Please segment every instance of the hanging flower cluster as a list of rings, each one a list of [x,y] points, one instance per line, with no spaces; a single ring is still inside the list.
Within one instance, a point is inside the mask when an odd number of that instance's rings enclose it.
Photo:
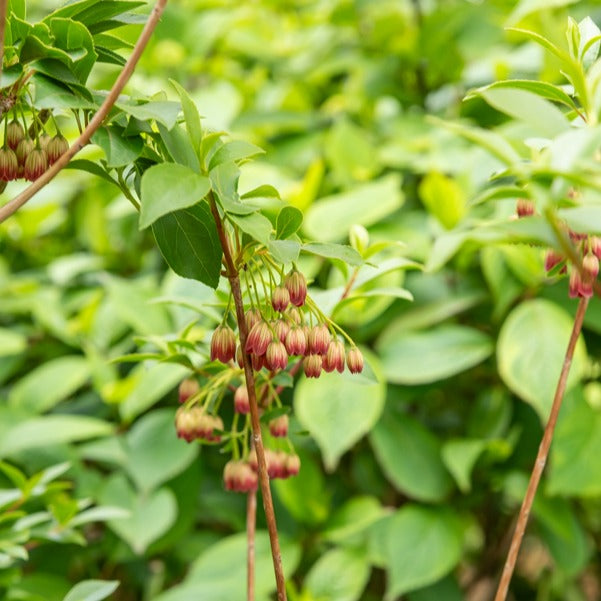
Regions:
[[[233,459],[226,464],[223,474],[225,489],[238,492],[248,492],[257,488],[258,482],[256,453],[250,444],[250,409],[249,394],[243,376],[243,357],[247,354],[255,373],[256,387],[255,393],[261,413],[274,412],[275,416],[266,423],[265,432],[267,472],[270,478],[286,478],[296,475],[300,469],[300,461],[288,436],[289,419],[279,397],[280,390],[272,383],[278,373],[289,368],[295,373],[301,367],[308,378],[317,378],[324,372],[342,372],[347,368],[352,374],[363,371],[364,361],[361,352],[343,330],[323,314],[307,294],[307,283],[303,274],[295,268],[284,275],[276,264],[266,260],[261,270],[246,270],[245,320],[248,334],[243,348],[235,330],[229,325],[230,309],[229,302],[221,324],[212,333],[210,344],[210,361],[223,363],[227,368],[211,377],[206,388],[200,388],[196,379],[183,380],[179,390],[181,407],[177,410],[175,423],[178,436],[189,442],[199,440],[208,443],[227,443],[232,451]],[[230,432],[226,432],[219,411],[225,398],[232,398],[234,416]],[[256,279],[261,282],[263,295],[259,295]]]
[[[578,254],[580,265],[571,265],[564,255],[553,249],[548,249],[545,256],[545,271],[564,274],[569,272],[569,298],[589,298],[593,296],[594,283],[599,273],[599,262],[601,258],[601,238],[581,233],[568,229],[567,233]],[[524,217],[536,215],[536,208],[534,202],[528,199],[520,198],[517,202],[516,210],[518,217]]]

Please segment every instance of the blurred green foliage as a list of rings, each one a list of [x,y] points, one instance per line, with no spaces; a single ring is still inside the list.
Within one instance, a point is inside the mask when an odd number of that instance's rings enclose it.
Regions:
[[[510,25],[539,31],[563,47],[567,15],[601,22],[601,2],[425,0],[315,0],[242,2],[172,0],[128,88],[132,96],[163,92],[178,100],[167,79],[177,80],[197,102],[205,128],[223,130],[266,149],[266,154],[242,166],[241,193],[267,183],[277,188],[285,202],[304,211],[303,233],[320,243],[345,242],[354,223],[366,226],[374,253],[355,281],[349,301],[336,307],[336,317],[366,349],[377,383],[334,379],[302,380],[283,397],[295,409],[291,430],[303,463],[299,477],[273,484],[291,601],[484,600],[491,597],[504,556],[507,535],[523,494],[566,345],[576,304],[567,298],[567,282],[546,277],[541,248],[508,243],[508,235],[484,236],[473,225],[510,218],[515,208],[516,189],[487,205],[475,202],[504,153],[520,153],[517,140],[533,134],[477,96],[461,101],[469,90],[505,77],[561,82],[556,58],[503,27]],[[222,490],[223,457],[177,439],[172,425],[178,385],[188,369],[171,362],[120,363],[113,360],[130,352],[173,352],[184,328],[200,346],[189,351],[196,361],[218,317],[214,305],[222,293],[169,272],[149,233],[138,230],[138,216],[117,188],[79,171],[66,171],[0,228],[0,456],[9,467],[0,471],[0,510],[9,513],[15,503],[45,513],[23,548],[16,515],[0,525],[0,556],[9,558],[0,574],[3,599],[61,601],[73,584],[86,579],[119,580],[114,600],[209,601],[244,600],[245,498]],[[515,599],[589,601],[601,596],[598,556],[601,467],[596,461],[601,438],[599,367],[601,308],[592,300],[545,481],[537,499],[513,588]],[[332,309],[351,272],[313,255],[301,260],[321,307]],[[431,119],[431,115],[492,130],[511,142],[491,153]],[[274,590],[267,538],[260,515],[257,543],[257,601],[265,601]],[[95,88],[109,88],[120,67],[102,64],[90,75]],[[116,28],[115,36],[134,43],[139,25]],[[42,17],[55,3],[31,3],[30,14]],[[85,154],[96,159],[110,147],[98,140]],[[43,478],[59,465],[61,486]],[[20,188],[10,184],[6,199]]]

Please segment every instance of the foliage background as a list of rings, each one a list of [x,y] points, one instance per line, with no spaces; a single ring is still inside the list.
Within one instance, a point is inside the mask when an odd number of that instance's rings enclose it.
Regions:
[[[539,48],[502,30],[511,24],[539,31],[561,44],[568,14],[601,22],[601,5],[596,2],[518,2],[318,0],[238,2],[172,0],[128,88],[131,95],[165,92],[176,100],[167,78],[178,80],[198,103],[206,127],[226,131],[266,148],[266,155],[242,167],[241,192],[267,182],[280,190],[283,200],[305,211],[304,233],[314,240],[346,242],[351,224],[367,226],[372,242],[403,242],[374,256],[374,267],[364,267],[354,297],[336,316],[364,346],[379,383],[356,386],[347,380],[302,381],[285,398],[296,409],[292,429],[304,465],[298,478],[273,484],[292,601],[490,599],[541,433],[541,422],[566,345],[575,302],[568,300],[566,282],[545,278],[542,250],[524,245],[466,243],[450,253],[439,240],[477,219],[510,218],[516,201],[503,199],[483,209],[469,204],[497,164],[489,154],[450,133],[428,117],[463,119],[516,136],[520,128],[477,98],[461,102],[467,90],[507,76],[558,81],[555,63]],[[29,544],[29,557],[0,571],[0,588],[5,599],[60,601],[73,583],[89,578],[121,580],[115,600],[199,601],[244,598],[244,497],[223,491],[220,474],[225,460],[214,451],[177,440],[172,426],[177,385],[187,371],[177,363],[111,364],[111,359],[135,350],[161,348],[200,313],[194,332],[199,342],[206,341],[214,324],[214,291],[168,272],[149,234],[138,230],[137,216],[125,198],[102,181],[67,170],[0,229],[0,456],[29,475],[66,461],[71,465],[60,479],[70,481],[73,491],[51,490],[51,503],[58,527],[36,533],[44,544]],[[548,473],[536,505],[514,585],[515,599],[597,599],[601,594],[598,554],[601,468],[596,460],[601,442],[601,388],[598,382],[601,311],[593,299],[573,369],[571,393],[562,412]],[[56,518],[75,512],[69,496],[131,511],[128,517],[83,525],[84,546]],[[322,304],[338,294],[345,280],[337,266],[308,258],[303,265]],[[274,587],[266,534],[258,534],[257,599],[266,600]],[[93,73],[94,86],[108,89],[118,69],[102,66]],[[118,35],[134,42],[139,26],[120,27]],[[38,2],[31,8],[42,16],[55,4]],[[6,199],[19,189],[9,184]]]

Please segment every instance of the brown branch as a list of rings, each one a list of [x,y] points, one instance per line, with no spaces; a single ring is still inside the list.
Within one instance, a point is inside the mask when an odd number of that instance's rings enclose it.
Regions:
[[[157,0],[156,4],[151,13],[136,43],[131,55],[106,98],[83,132],[64,154],[54,164],[29,186],[0,209],[0,224],[13,214],[28,201],[41,189],[53,179],[86,144],[88,144],[92,136],[102,123],[115,103],[133,72],[154,30],[167,3],[167,0]]]
[[[2,74],[3,70],[4,50],[5,32],[6,24],[6,17],[8,0],[0,0],[0,81]]]
[[[256,498],[256,491],[251,491],[247,493],[247,515],[246,519],[247,527],[247,601],[254,601],[255,597],[255,543],[256,521],[256,509],[257,505]]]
[[[275,515],[271,493],[261,430],[258,405],[256,396],[255,381],[249,353],[243,352],[243,361],[246,386],[249,398],[252,432],[253,436],[252,440],[257,456],[259,482],[269,535],[275,575],[278,601],[287,601],[283,569]],[[208,197],[212,214],[216,224],[224,256],[226,275],[229,281],[235,305],[241,348],[245,349],[248,334],[245,317],[239,275],[234,262],[227,233],[226,233],[213,195],[210,191]]]
[[[526,493],[518,515],[517,522],[494,601],[505,601],[518,555],[540,479],[545,466],[566,387],[567,380],[571,365],[577,341],[580,334],[589,299],[583,297],[579,303],[559,379],[550,413],[539,448]]]

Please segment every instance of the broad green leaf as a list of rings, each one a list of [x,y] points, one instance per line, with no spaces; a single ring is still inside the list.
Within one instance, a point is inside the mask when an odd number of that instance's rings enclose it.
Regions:
[[[488,358],[493,353],[493,344],[489,336],[475,329],[464,326],[447,324],[424,331],[399,333],[395,338],[385,337],[377,345],[385,374],[389,381],[393,383],[411,385],[433,382],[447,378],[467,370]]]
[[[220,147],[211,158],[209,162],[209,170],[211,170],[223,163],[242,160],[264,153],[264,150],[257,146],[248,142],[241,140],[228,141]]]
[[[187,133],[183,128],[177,125],[169,129],[159,122],[157,124],[161,138],[165,145],[174,162],[191,168],[196,172],[200,172],[200,165],[198,157]]]
[[[601,205],[588,205],[565,209],[560,209],[558,212],[559,217],[564,220],[569,227],[579,232],[585,232],[591,234],[601,234]]]
[[[391,601],[408,592],[432,584],[451,571],[461,558],[463,535],[461,521],[449,510],[438,508],[427,508],[414,505],[406,505],[387,521],[387,532],[386,558],[388,579],[387,583],[386,600]]]
[[[526,90],[513,88],[489,88],[480,91],[480,94],[489,104],[508,115],[526,123],[541,136],[552,138],[569,129],[571,123],[556,106],[536,94]]]
[[[406,415],[396,415],[387,413],[378,423],[369,436],[377,459],[385,474],[397,489],[410,497],[424,501],[437,502],[445,498],[451,490],[452,481],[442,462],[440,443],[436,437],[417,421]]]
[[[196,105],[188,93],[179,83],[172,79],[170,79],[170,83],[174,87],[180,98],[186,124],[186,128],[191,140],[195,152],[199,153],[202,136],[202,132],[200,116]]]
[[[471,473],[476,462],[486,447],[486,442],[479,439],[452,439],[445,442],[442,447],[441,453],[442,459],[446,467],[453,476],[460,490],[465,493],[471,491]]]
[[[52,43],[53,48],[57,49],[61,49],[73,58],[73,65],[72,69],[74,73],[78,78],[81,84],[85,84],[97,58],[91,33],[84,25],[71,19],[59,18],[54,17],[47,20],[49,26],[53,36]]]
[[[302,224],[303,219],[303,215],[301,211],[294,207],[286,206],[281,209],[276,220],[276,239],[285,239],[296,233]]]
[[[357,535],[363,532],[370,526],[377,521],[389,514],[388,510],[383,507],[377,498],[370,496],[355,496],[348,501],[328,520],[327,527],[322,533],[325,539],[337,543],[343,543],[349,539],[352,542]]]
[[[270,240],[268,246],[269,251],[278,262],[285,264],[297,261],[301,250],[301,244],[294,240]]]
[[[277,189],[270,185],[264,184],[253,189],[241,195],[241,199],[264,198],[273,198],[280,199],[280,195]]]
[[[572,318],[562,309],[550,301],[539,299],[523,302],[510,313],[500,331],[497,346],[497,354],[499,374],[507,386],[522,399],[532,405],[544,422],[547,418],[559,377],[572,327]],[[567,389],[571,388],[583,377],[586,364],[586,351],[583,340],[578,340],[567,383]]]
[[[79,583],[73,587],[65,597],[63,601],[100,601],[106,598],[110,595],[119,587],[119,581],[87,580]]]
[[[65,18],[72,18],[85,24],[91,24],[103,20],[115,17],[143,5],[144,1],[127,0],[105,1],[100,3],[96,0],[76,0],[67,3],[51,13],[50,17],[59,16]]]
[[[385,399],[385,385],[379,374],[379,368],[373,356],[369,355],[368,360],[376,375],[377,381],[372,383],[357,382],[351,373],[346,377],[337,373],[324,374],[318,379],[302,379],[295,388],[294,405],[299,422],[306,428],[315,439],[321,450],[326,468],[330,471],[334,470],[342,454],[346,451],[371,429],[381,415]]]
[[[73,527],[94,522],[103,522],[115,519],[125,519],[130,517],[130,512],[118,507],[104,506],[96,506],[81,512],[69,521],[69,526]]]
[[[201,201],[206,196],[210,189],[210,182],[208,178],[197,173],[187,166],[171,163],[160,163],[146,170],[142,176],[141,185],[140,229],[146,228],[162,216],[191,206]]]
[[[542,8],[548,9],[551,4],[562,5],[571,4],[578,0],[521,0],[516,10],[510,17],[508,23],[516,23],[522,16],[541,9]],[[536,32],[514,27],[508,27],[506,30],[528,38],[547,50],[563,61],[569,60],[569,56],[566,51],[560,48],[545,37]]]
[[[305,591],[314,599],[327,599],[331,601],[358,601],[369,579],[371,568],[363,552],[356,549],[333,549],[322,555],[310,569],[305,580]]]
[[[350,265],[359,266],[363,264],[363,260],[358,252],[352,247],[345,245],[329,243],[308,243],[302,245],[301,250],[319,256],[331,259],[339,259]]]
[[[216,195],[219,202],[226,213],[240,215],[247,215],[256,212],[257,208],[241,202],[238,193],[238,182],[240,175],[240,168],[233,162],[225,162],[211,170],[209,176]]]
[[[134,117],[142,121],[155,121],[161,124],[170,130],[175,126],[180,109],[180,104],[172,101],[152,101],[136,104],[133,102],[119,102],[115,104],[117,108]]]
[[[3,357],[20,354],[27,349],[27,339],[25,335],[21,334],[17,331],[6,328],[0,328],[0,357]]]
[[[419,186],[419,194],[422,201],[428,212],[438,219],[446,229],[452,229],[465,215],[467,208],[467,201],[464,192],[455,180],[436,172],[431,172],[424,177]]]
[[[143,140],[139,137],[125,137],[123,128],[116,126],[105,126],[98,129],[92,137],[92,142],[101,147],[105,154],[108,166],[111,167],[119,167],[128,165],[136,160],[141,154],[143,147]]]
[[[153,232],[160,250],[168,264],[178,275],[187,278],[196,279],[213,288],[217,287],[220,279],[222,251],[215,223],[207,203],[201,203],[186,209],[165,215],[156,221],[152,226]]]
[[[270,242],[272,230],[273,228],[271,222],[266,217],[256,211],[255,213],[244,215],[229,214],[229,219],[233,222],[244,232],[250,236],[255,240],[267,246]]]
[[[127,436],[127,461],[125,468],[140,491],[147,493],[184,470],[197,456],[198,447],[187,443],[174,435],[174,411],[167,409],[152,412],[144,416],[134,424]]]
[[[340,240],[348,236],[349,229],[353,224],[370,225],[390,215],[399,209],[403,202],[400,177],[396,174],[385,176],[372,182],[358,186],[341,193],[323,198],[311,206],[305,215],[303,229],[310,238],[322,242],[331,242]]]
[[[90,376],[90,364],[84,357],[75,355],[62,357],[48,361],[31,371],[14,385],[9,395],[9,402],[14,406],[36,413],[41,413],[51,408],[68,397],[85,384]]]
[[[7,432],[0,443],[0,457],[13,456],[25,450],[72,442],[113,434],[114,427],[109,423],[99,419],[90,417],[73,415],[49,415],[47,416],[29,419],[8,428]]]
[[[124,476],[116,472],[109,478],[101,492],[100,499],[103,504],[119,507],[129,512],[130,518],[108,521],[110,528],[128,544],[136,554],[141,555],[145,552],[149,545],[165,533],[173,524],[177,517],[177,503],[173,492],[167,488],[163,488],[148,494],[136,493]]]
[[[76,94],[65,85],[60,85],[53,80],[41,74],[36,74],[31,78],[35,85],[35,92],[34,105],[36,109],[94,109],[98,108],[93,102]]]

